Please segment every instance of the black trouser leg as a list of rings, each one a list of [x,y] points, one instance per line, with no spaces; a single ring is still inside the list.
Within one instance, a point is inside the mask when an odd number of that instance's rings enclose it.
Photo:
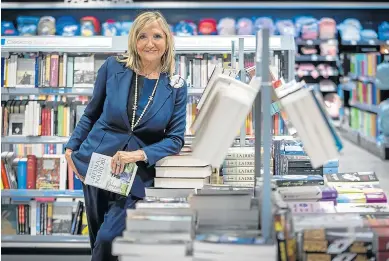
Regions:
[[[108,211],[109,205],[109,193],[105,191],[98,188],[86,185],[83,184],[83,188],[85,203],[85,207],[87,218],[90,242],[91,246],[91,251],[93,252],[98,232],[100,228],[104,221],[104,214]]]

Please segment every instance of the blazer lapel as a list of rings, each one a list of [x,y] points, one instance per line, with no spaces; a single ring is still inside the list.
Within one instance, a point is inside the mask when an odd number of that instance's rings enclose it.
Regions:
[[[120,72],[116,74],[116,77],[118,85],[118,93],[117,91],[118,98],[117,96],[119,110],[123,120],[129,130],[131,130],[131,127],[127,111],[128,101],[129,92],[131,87],[131,81],[133,73],[131,69],[127,69],[124,71]]]
[[[168,83],[169,79],[166,73],[163,73],[160,77],[155,95],[151,104],[145,113],[138,126],[145,123],[146,122],[154,116],[161,108],[164,104],[168,97],[171,95],[172,91],[170,87],[168,86],[169,82]]]

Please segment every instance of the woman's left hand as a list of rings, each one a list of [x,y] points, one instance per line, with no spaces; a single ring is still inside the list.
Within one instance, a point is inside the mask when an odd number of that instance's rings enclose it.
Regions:
[[[111,163],[112,173],[117,175],[123,172],[126,164],[129,163],[135,163],[135,162],[144,160],[144,155],[142,151],[140,150],[136,150],[138,151],[118,151],[113,157]]]

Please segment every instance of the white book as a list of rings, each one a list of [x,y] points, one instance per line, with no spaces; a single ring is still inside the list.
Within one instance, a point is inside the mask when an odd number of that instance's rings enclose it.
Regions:
[[[112,157],[96,153],[93,153],[90,161],[85,179],[85,184],[93,186],[112,192],[122,195],[127,196],[131,190],[135,177],[137,171],[137,167],[136,163],[131,163],[127,164],[123,172],[117,175],[112,173],[111,164]]]
[[[154,185],[155,187],[164,188],[191,188],[198,189],[202,188],[205,184],[209,184],[209,178],[160,178],[156,177],[155,179],[154,177]]]
[[[299,136],[304,145],[304,148],[311,160],[312,166],[316,168],[321,166],[330,160],[338,157],[338,151],[331,133],[321,114],[320,110],[315,102],[310,89],[302,89],[281,99],[281,103],[288,116],[288,118],[296,129]]]
[[[74,79],[74,83],[73,87],[82,87],[80,88],[89,87],[94,87],[95,78],[94,57],[92,56],[88,56],[86,57],[75,57],[74,60],[74,75],[73,81]]]
[[[163,158],[156,163],[156,167],[203,167],[209,165],[204,161],[196,158],[189,154],[187,155],[178,155],[168,156],[164,158]]]
[[[235,138],[238,131],[242,125],[251,109],[260,86],[254,87],[250,86],[231,77],[224,75],[218,75],[214,83],[211,87],[209,95],[201,109],[196,119],[194,124],[196,136],[192,146],[193,156],[208,162],[211,166],[220,167],[227,154],[229,149]]]
[[[204,167],[156,167],[156,177],[175,178],[173,177],[182,178],[203,178],[208,177],[212,174],[212,170],[211,166],[206,166]]]
[[[14,87],[34,87],[35,85],[35,58],[23,58],[19,57],[21,58],[17,58],[17,62],[16,81],[16,86]]]

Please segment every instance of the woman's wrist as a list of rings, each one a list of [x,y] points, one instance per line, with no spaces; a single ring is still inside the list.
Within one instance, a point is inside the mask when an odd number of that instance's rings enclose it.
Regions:
[[[147,157],[144,151],[142,150],[138,150],[139,160],[137,161],[146,161],[147,159]]]

